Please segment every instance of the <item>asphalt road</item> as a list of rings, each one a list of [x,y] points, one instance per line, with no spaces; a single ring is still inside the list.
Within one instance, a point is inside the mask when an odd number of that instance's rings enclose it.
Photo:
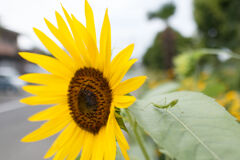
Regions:
[[[43,123],[39,122],[30,122],[26,119],[31,115],[41,110],[47,108],[42,106],[35,106],[33,107],[24,105],[18,102],[18,98],[17,97],[7,101],[0,101],[0,160],[42,160],[46,152],[56,137],[56,136],[51,137],[47,139],[38,142],[30,143],[24,143],[20,142],[21,138],[25,136],[28,133],[39,127]]]

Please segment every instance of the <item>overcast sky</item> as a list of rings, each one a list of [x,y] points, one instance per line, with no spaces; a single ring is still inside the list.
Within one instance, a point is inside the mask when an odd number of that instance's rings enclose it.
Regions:
[[[158,9],[163,4],[170,1],[168,0],[89,0],[90,5],[92,6],[95,17],[97,32],[97,36],[99,37],[101,27],[104,15],[105,9],[109,7],[109,13],[112,31],[112,43],[113,53],[115,54],[126,46],[131,43],[135,43],[135,48],[133,57],[141,57],[152,42],[157,32],[164,29],[164,24],[158,20],[149,21],[147,18],[147,12]],[[73,14],[84,23],[84,0],[0,0],[0,22],[3,26],[23,34],[19,39],[19,44],[21,48],[29,48],[33,46],[37,46],[43,49],[43,46],[34,34],[32,28],[35,27],[40,29],[53,38],[44,23],[43,18],[45,17],[55,24],[56,24],[54,12],[56,10],[62,13],[60,2],[62,3],[67,10]],[[196,27],[193,19],[192,10],[192,0],[171,0],[177,4],[177,9],[175,15],[171,18],[170,22],[171,26],[186,36],[190,36],[195,33]]]

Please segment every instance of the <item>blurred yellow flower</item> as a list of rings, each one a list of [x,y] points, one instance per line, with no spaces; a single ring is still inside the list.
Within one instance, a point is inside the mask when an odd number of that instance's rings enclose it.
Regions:
[[[180,90],[189,90],[198,91],[202,91],[206,88],[206,84],[205,80],[202,79],[202,78],[196,81],[193,77],[189,77],[184,79],[181,81],[181,86]]]
[[[240,95],[235,91],[230,91],[226,93],[223,98],[217,100],[217,102],[221,104],[222,106],[226,107],[226,108],[229,112],[230,113],[235,117],[236,117],[239,122],[240,120]]]

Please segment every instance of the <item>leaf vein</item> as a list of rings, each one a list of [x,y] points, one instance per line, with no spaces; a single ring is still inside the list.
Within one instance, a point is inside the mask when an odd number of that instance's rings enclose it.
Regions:
[[[181,121],[178,117],[168,110],[166,111],[177,121],[193,136],[199,143],[203,145],[203,146],[215,159],[220,160],[219,156],[206,145],[193,131],[185,124],[183,124],[185,123]]]

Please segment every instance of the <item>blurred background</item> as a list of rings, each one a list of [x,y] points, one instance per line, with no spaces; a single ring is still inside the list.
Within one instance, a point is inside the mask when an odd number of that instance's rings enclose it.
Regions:
[[[109,12],[112,30],[112,51],[114,55],[131,43],[135,43],[135,49],[132,57],[139,59],[138,63],[132,68],[127,77],[144,74],[148,76],[148,80],[145,84],[136,94],[140,96],[145,92],[158,86],[173,83],[177,85],[177,90],[187,90],[198,91],[214,98],[234,116],[240,121],[240,97],[239,93],[240,87],[240,0],[144,0],[123,0],[119,1],[115,0],[88,0],[94,11],[98,37],[99,37],[105,9],[109,7]],[[27,123],[27,117],[36,112],[45,108],[45,106],[37,107],[32,107],[19,103],[19,99],[28,95],[21,90],[21,86],[25,85],[24,81],[19,80],[18,76],[25,73],[38,72],[43,72],[45,71],[35,65],[21,59],[17,53],[20,51],[25,51],[49,55],[49,54],[34,34],[32,28],[36,27],[43,31],[53,39],[56,40],[51,34],[44,23],[44,16],[56,25],[54,11],[56,10],[62,13],[59,1],[55,0],[7,0],[9,1],[0,0],[0,159],[9,160],[13,160],[17,159],[22,160],[40,160],[54,139],[55,137],[32,144],[24,144],[20,142],[21,137],[38,127],[40,123]],[[69,12],[73,13],[79,19],[84,23],[84,0],[62,0],[61,2]],[[164,155],[156,151],[155,159],[164,159]],[[132,154],[133,159],[136,154]]]

